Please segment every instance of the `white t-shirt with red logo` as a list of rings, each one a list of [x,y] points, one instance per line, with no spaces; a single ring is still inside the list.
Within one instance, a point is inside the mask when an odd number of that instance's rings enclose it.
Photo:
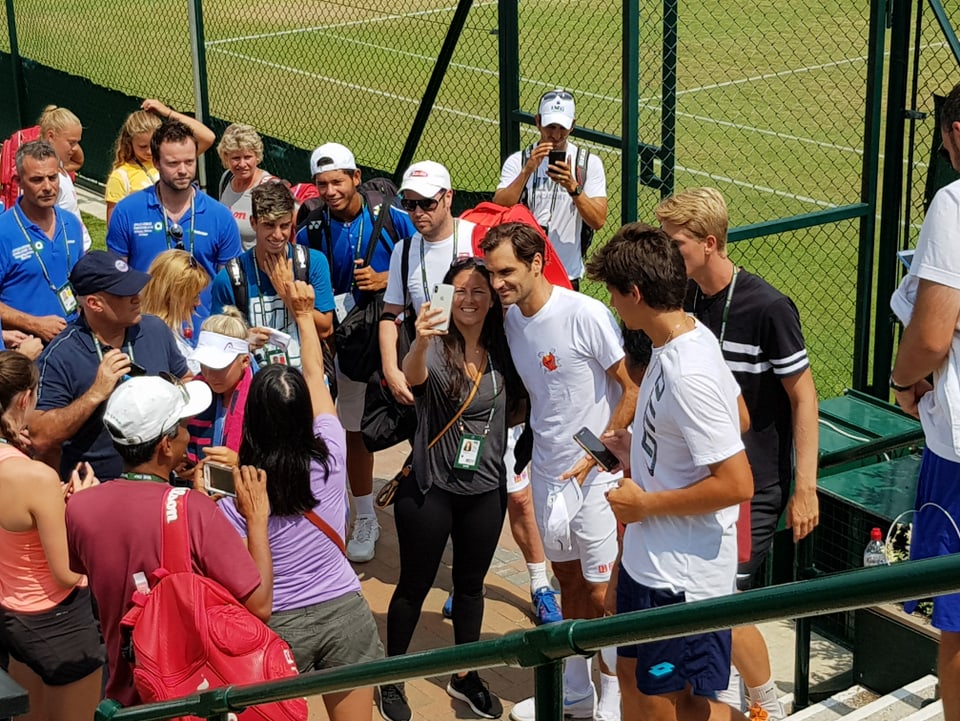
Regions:
[[[584,426],[599,436],[605,430],[622,391],[620,386],[606,371],[624,357],[621,333],[614,318],[606,306],[592,298],[555,285],[546,304],[531,317],[525,317],[517,306],[508,307],[505,319],[505,329],[514,364],[529,393],[531,408],[531,426],[535,434],[530,482],[555,482],[585,454],[572,437]],[[587,479],[588,484],[598,475],[595,470]]]

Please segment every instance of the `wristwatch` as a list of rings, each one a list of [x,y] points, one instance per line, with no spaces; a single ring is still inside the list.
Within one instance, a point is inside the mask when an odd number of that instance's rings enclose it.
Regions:
[[[577,197],[581,195],[583,190],[583,186],[578,183],[574,191],[567,191],[571,197]]]
[[[910,390],[911,386],[906,386],[900,385],[896,383],[891,372],[889,379],[889,384],[890,388],[897,392],[902,392]]]

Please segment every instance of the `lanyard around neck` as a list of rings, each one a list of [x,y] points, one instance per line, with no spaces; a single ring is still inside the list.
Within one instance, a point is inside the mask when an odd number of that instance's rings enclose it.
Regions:
[[[100,342],[95,333],[91,329],[91,334],[99,360],[102,362],[103,358],[103,349]],[[134,355],[132,342],[128,342],[126,339],[126,330],[124,344],[128,347],[124,352],[121,345],[121,349],[130,359],[131,363],[136,363]]]
[[[425,298],[426,301],[430,302],[430,295],[426,270],[425,257],[425,241],[421,232],[420,237],[420,263],[422,284]],[[458,221],[454,219],[453,243],[451,259],[451,267],[457,258],[458,242]]]
[[[31,250],[34,257],[40,265],[45,280],[52,291],[56,294],[59,289],[53,282],[50,276],[45,264],[27,230],[20,216],[23,212],[19,205],[14,205],[14,216],[21,231]],[[57,208],[54,208],[55,227],[54,232],[54,237],[48,242],[55,244],[58,236],[62,234],[67,260],[67,266],[68,272],[71,266],[71,259],[67,240],[63,224]]]
[[[186,250],[192,257],[195,244],[195,203],[196,191],[191,185],[190,211],[189,245],[180,249]],[[160,202],[164,222],[165,240],[168,250],[174,248],[176,244],[183,245],[182,239],[175,244],[171,244],[170,223],[168,215],[159,192],[159,182],[157,185],[157,195]],[[175,223],[179,226],[181,224]]]
[[[155,474],[126,472],[121,474],[122,479],[134,481],[146,481],[162,483],[168,485],[170,482]]]
[[[725,336],[730,308],[734,292],[739,271],[739,267],[734,265],[733,275],[728,288],[721,319],[721,325],[718,337],[718,341],[721,347],[721,352],[723,349],[723,343]],[[700,287],[697,284],[693,307],[695,315],[700,302],[703,297]]]
[[[475,388],[468,401],[465,405],[468,407],[474,398],[488,364],[489,366],[493,388],[493,393],[490,411],[487,417],[482,436],[486,437],[489,432],[495,413],[498,390],[496,374],[493,360],[488,350],[483,361],[477,372],[477,377],[474,382]],[[463,434],[464,426],[461,416],[458,420],[459,431]]]

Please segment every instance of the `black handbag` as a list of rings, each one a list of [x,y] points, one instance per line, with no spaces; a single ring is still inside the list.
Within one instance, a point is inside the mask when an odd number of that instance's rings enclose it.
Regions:
[[[415,406],[398,403],[379,369],[369,378],[365,395],[363,416],[361,422],[361,432],[365,446],[371,452],[387,449],[404,441],[412,441],[417,427],[417,418]]]

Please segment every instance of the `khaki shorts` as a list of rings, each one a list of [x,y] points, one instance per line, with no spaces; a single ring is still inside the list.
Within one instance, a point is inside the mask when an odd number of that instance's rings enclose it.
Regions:
[[[340,370],[338,359],[337,364],[337,386],[338,392],[336,403],[338,415],[345,430],[351,432],[360,432],[361,424],[364,408],[365,395],[367,384],[355,381],[345,376]]]
[[[301,673],[321,669],[338,667],[361,662],[382,659],[384,652],[373,615],[361,592],[351,592],[341,597],[302,608],[273,613],[267,625],[289,644]]]

